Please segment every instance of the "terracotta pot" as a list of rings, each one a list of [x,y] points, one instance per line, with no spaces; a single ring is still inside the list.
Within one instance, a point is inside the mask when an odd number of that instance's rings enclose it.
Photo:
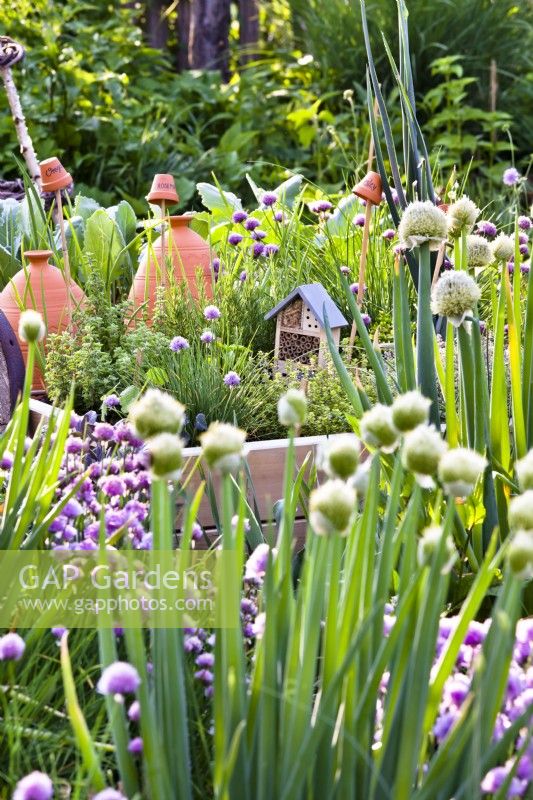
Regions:
[[[58,158],[53,157],[40,162],[40,166],[42,186],[42,192],[52,192],[59,189],[63,189],[70,185],[73,181],[71,176],[62,165]]]
[[[158,174],[154,176],[151,189],[146,198],[149,203],[159,203],[162,201],[166,201],[167,203],[174,204],[179,202],[179,197],[177,193],[173,176],[169,174]]]
[[[211,250],[208,243],[198,234],[189,228],[189,223],[194,218],[190,215],[170,216],[170,231],[165,231],[164,242],[165,255],[168,265],[168,256],[171,255],[173,276],[176,283],[186,281],[193,299],[198,299],[197,273],[200,267],[203,273],[203,287],[207,298],[212,298]],[[158,237],[143,254],[130,291],[129,300],[133,303],[134,313],[147,301],[141,312],[135,315],[135,319],[141,319],[146,316],[149,322],[156,300],[157,290],[162,284],[162,272],[164,260],[162,253],[161,237]]]
[[[379,205],[382,201],[382,184],[380,175],[377,172],[369,171],[366,175],[354,188],[352,192],[359,197],[375,205]]]
[[[71,321],[68,306],[67,288],[63,273],[47,261],[54,254],[50,251],[43,251],[25,251],[25,257],[29,262],[27,267],[16,274],[0,294],[0,310],[3,311],[18,338],[18,325],[22,310],[33,308],[42,314],[48,333],[57,333],[67,328]],[[70,286],[71,309],[74,309],[86,299],[81,288],[71,281]],[[34,374],[33,389],[45,389],[42,373],[36,368]],[[19,339],[20,348],[25,362],[27,361],[27,344]],[[19,307],[22,302],[23,308]]]
[[[449,204],[445,203],[442,203],[437,206],[437,207],[445,213],[447,213],[449,208]]]

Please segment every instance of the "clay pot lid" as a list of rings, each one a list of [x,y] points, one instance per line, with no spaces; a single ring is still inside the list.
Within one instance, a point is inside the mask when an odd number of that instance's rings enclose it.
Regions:
[[[175,204],[179,202],[179,197],[176,190],[173,176],[169,174],[155,174],[150,191],[146,197],[147,201],[150,203],[165,201]]]
[[[53,157],[40,162],[40,167],[42,186],[42,192],[50,192],[66,188],[73,182],[72,177],[64,168],[58,158]]]
[[[363,179],[353,188],[352,192],[357,196],[375,205],[379,205],[382,201],[382,184],[380,175],[370,170]]]

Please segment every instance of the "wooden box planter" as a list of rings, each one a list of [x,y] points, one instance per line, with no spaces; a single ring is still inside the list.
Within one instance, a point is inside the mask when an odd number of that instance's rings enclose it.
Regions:
[[[274,520],[274,504],[283,497],[284,472],[288,445],[288,439],[277,439],[249,443],[244,447],[251,481],[248,482],[247,500],[254,514],[257,506],[258,522],[262,524],[264,535],[268,533],[269,524]],[[295,438],[295,470],[299,469],[309,454],[310,456],[307,473],[313,464],[318,446],[327,440],[328,436],[310,436]],[[204,492],[197,519],[209,537],[216,536],[216,527],[208,496]],[[184,475],[185,481],[201,453],[201,447],[192,447],[184,449],[184,456],[187,460]],[[300,507],[295,523],[295,537],[299,546],[304,541],[306,530],[306,520]],[[194,494],[202,479],[201,470],[196,470],[187,487],[189,494]],[[214,484],[218,499],[219,479],[214,475]]]
[[[255,514],[256,506],[265,535],[274,516],[274,504],[283,497],[283,488],[284,472],[288,443],[288,439],[277,439],[247,443],[245,449],[250,478],[248,489],[248,503]],[[296,437],[295,444],[295,458],[296,470],[300,467],[310,454],[309,468],[312,465],[318,446],[328,440],[327,436]],[[216,526],[208,496],[205,493],[196,519],[211,539],[217,536]],[[52,406],[33,397],[30,402],[31,423],[33,432],[42,418],[50,418]],[[201,447],[184,448],[185,467],[184,472],[184,482],[188,478],[201,453]],[[295,527],[295,536],[299,544],[305,538],[306,524],[302,509],[299,509]],[[202,470],[197,469],[190,479],[187,488],[189,494],[193,495],[202,480]],[[213,481],[218,496],[219,480],[215,475]]]

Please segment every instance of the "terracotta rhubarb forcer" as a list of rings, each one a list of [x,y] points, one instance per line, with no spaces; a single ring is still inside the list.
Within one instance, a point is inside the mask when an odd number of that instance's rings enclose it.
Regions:
[[[189,227],[193,215],[169,216],[170,229],[164,238],[164,254],[166,258],[165,268],[168,268],[168,257],[171,256],[173,280],[177,283],[186,281],[192,297],[197,300],[199,294],[197,276],[199,269],[203,274],[203,290],[207,298],[212,298],[212,286],[211,253],[209,245],[203,238]],[[163,283],[162,279],[164,262],[161,237],[158,237],[145,251],[142,257],[128,298],[133,304],[135,320],[147,318],[148,325],[155,305],[157,290]],[[137,312],[142,305],[142,310]]]
[[[57,333],[66,329],[71,322],[68,306],[67,287],[63,273],[56,267],[49,263],[48,259],[53,255],[52,251],[45,250],[41,251],[26,251],[24,255],[28,262],[27,267],[19,271],[11,280],[0,294],[0,307],[14,331],[18,333],[19,318],[23,310],[33,308],[41,313],[46,325],[47,333]],[[78,285],[71,281],[70,286],[71,307],[74,309],[85,301],[85,295]],[[37,367],[34,373],[33,388],[41,390],[45,388],[42,374]],[[19,339],[20,348],[25,362],[27,361],[27,344]]]

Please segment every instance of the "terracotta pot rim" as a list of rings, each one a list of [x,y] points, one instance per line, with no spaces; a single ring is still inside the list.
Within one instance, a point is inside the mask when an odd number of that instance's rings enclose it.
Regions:
[[[187,214],[169,216],[168,220],[169,219],[171,226],[173,225],[177,226],[181,224],[184,225],[190,223],[194,219],[194,215],[189,213]]]
[[[27,259],[36,259],[34,260],[43,259],[44,261],[45,257],[47,260],[54,255],[53,251],[49,250],[30,250],[28,251],[24,251],[23,255]]]

